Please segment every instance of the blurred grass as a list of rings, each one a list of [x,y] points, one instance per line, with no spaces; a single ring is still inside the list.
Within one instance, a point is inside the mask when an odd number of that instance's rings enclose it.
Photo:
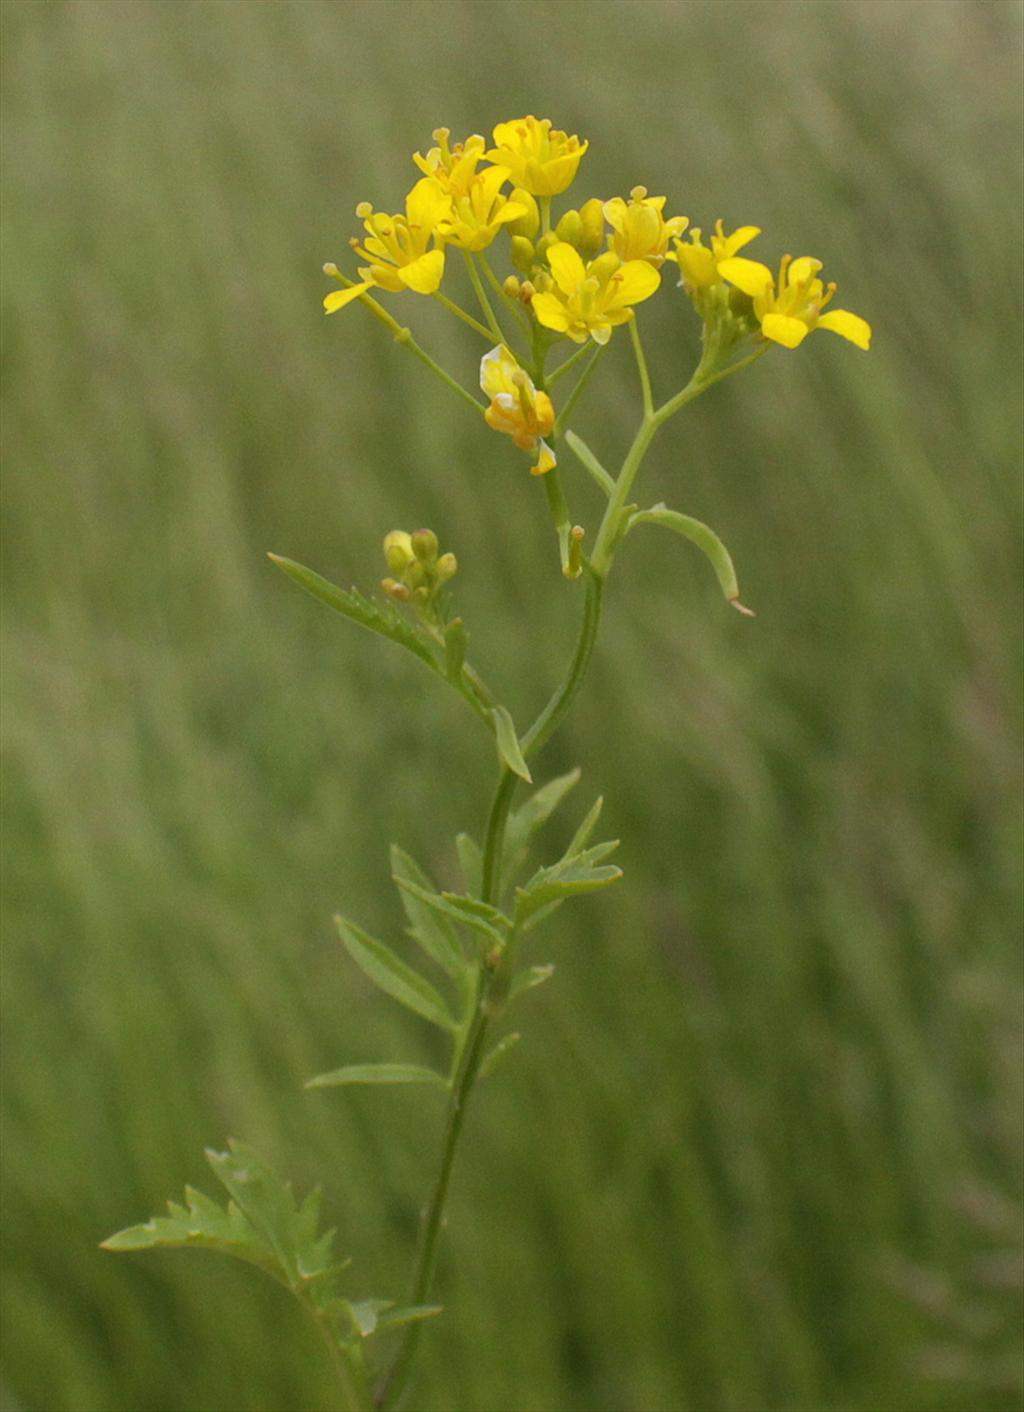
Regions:
[[[416,1412],[757,1412],[761,1409],[1017,1409],[1019,1390],[1019,688],[1020,199],[1016,5],[937,0],[830,3],[302,3],[7,0],[4,9],[6,984],[4,1383],[23,1412],[324,1412],[335,1403],[318,1347],[276,1290],[211,1258],[112,1259],[96,1241],[205,1176],[201,1148],[238,1134],[305,1186],[322,1180],[361,1294],[400,1289],[439,1117],[403,1094],[303,1095],[302,1078],[347,1060],[428,1053],[420,1026],[367,992],[329,934],[333,909],[395,932],[385,850],[391,836],[449,876],[453,833],[480,825],[491,760],[457,709],[400,660],[306,601],[265,565],[269,547],[346,582],[374,583],[385,529],[428,522],[456,552],[476,649],[523,718],[544,700],[573,638],[574,591],[558,579],[542,500],[514,453],[452,406],[357,310],[323,321],[321,261],[343,256],[357,199],[388,207],[414,175],[407,155],[442,121],[459,134],[532,110],[592,139],[579,190],[608,195],[642,181],[700,223],[758,221],[767,252],[813,250],[877,333],[869,358],[829,338],[766,361],[686,411],[651,455],[647,491],[711,521],[731,546],[756,624],[725,611],[704,564],[652,531],[622,553],[591,691],[545,765],[585,764],[584,802],[603,791],[628,878],[616,895],[579,907],[547,946],[559,973],[520,1017],[527,1041],[475,1107],[455,1186],[439,1291],[451,1313],[431,1332]],[[624,343],[578,425],[608,455],[628,439],[636,395]],[[666,295],[644,318],[665,394],[695,359],[694,319]],[[426,311],[424,340],[469,381],[477,348]],[[579,478],[569,488],[586,524],[597,507]]]

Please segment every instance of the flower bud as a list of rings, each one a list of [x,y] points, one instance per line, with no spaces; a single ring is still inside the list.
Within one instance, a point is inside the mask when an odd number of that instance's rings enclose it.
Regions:
[[[525,273],[531,269],[535,259],[535,250],[532,241],[523,236],[513,235],[511,241],[511,259],[515,267]]]
[[[404,582],[410,589],[418,589],[427,582],[427,570],[424,564],[418,559],[413,559],[404,572]]]
[[[412,550],[417,560],[424,564],[431,564],[437,557],[439,545],[437,535],[431,529],[419,529],[410,536]]]
[[[536,246],[536,252],[538,257],[542,256],[549,247],[559,241],[559,237],[555,231],[549,231],[541,237]]]
[[[513,236],[532,238],[540,227],[540,214],[538,205],[533,195],[521,188],[515,188],[511,194],[510,201],[524,206],[528,209],[525,214],[508,223],[509,232]]]
[[[455,577],[458,567],[456,556],[452,552],[447,552],[438,559],[436,566],[437,583],[442,584]]]
[[[392,578],[388,577],[381,580],[381,586],[386,593],[395,600],[402,602],[407,601],[409,597],[409,590],[405,585],[398,582]]]
[[[517,277],[513,275],[509,275],[504,281],[502,285],[503,292],[508,298],[515,299],[519,297],[520,293],[520,282]]]
[[[591,198],[581,207],[579,214],[581,219],[582,231],[578,244],[582,253],[595,254],[600,249],[604,239],[605,223],[603,204],[598,198]]]
[[[535,285],[527,279],[521,285],[519,291],[519,298],[522,303],[527,305],[531,302],[536,291]]]
[[[400,574],[413,559],[413,549],[410,535],[406,531],[394,530],[384,537],[383,550],[388,566],[393,573]]]
[[[572,209],[565,212],[557,224],[555,233],[560,241],[566,242],[578,248],[583,234],[583,224],[580,212]]]

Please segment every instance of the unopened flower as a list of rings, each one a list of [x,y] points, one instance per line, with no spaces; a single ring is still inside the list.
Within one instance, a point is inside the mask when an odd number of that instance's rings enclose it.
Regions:
[[[557,242],[546,251],[553,282],[553,288],[534,294],[532,306],[540,323],[582,344],[590,336],[599,344],[607,344],[613,327],[627,322],[633,315],[631,307],[652,295],[660,285],[660,274],[646,260],[633,260],[623,263],[614,252],[609,251],[585,265],[577,249],[564,242]]]
[[[487,152],[487,159],[509,169],[513,184],[536,196],[551,196],[563,192],[575,178],[581,160],[589,144],[552,127],[550,119],[539,120],[531,116],[499,124],[493,130],[494,148]]]
[[[737,252],[760,234],[760,228],[749,226],[740,227],[730,235],[725,234],[723,222],[720,218],[716,223],[709,248],[702,243],[700,228],[691,229],[689,243],[677,240],[674,254],[668,258],[674,258],[679,264],[685,284],[693,288],[706,288],[721,282],[720,263],[735,256]]]
[[[663,212],[667,197],[649,197],[644,186],[636,186],[631,190],[629,203],[617,196],[603,205],[603,215],[614,232],[611,241],[611,248],[623,262],[638,259],[647,260],[657,268],[665,261],[670,240],[682,235],[689,223],[685,215],[664,219]]]
[[[820,261],[807,256],[794,259],[787,254],[781,261],[777,280],[767,266],[744,258],[733,258],[720,262],[719,271],[722,277],[752,298],[754,311],[764,337],[787,348],[796,348],[813,329],[820,327],[834,332],[866,351],[870,346],[872,328],[863,318],[845,310],[821,311],[831,302],[837,287],[834,282],[825,286],[817,274],[823,266]]]
[[[536,464],[531,467],[531,474],[542,475],[556,465],[555,455],[543,438],[552,432],[555,421],[554,407],[547,393],[536,389],[532,381],[506,347],[499,345],[486,354],[481,361],[480,385],[491,400],[485,414],[486,421],[492,429],[511,436],[518,447],[537,456]]]
[[[339,310],[370,288],[377,287],[393,292],[409,289],[422,294],[432,294],[440,285],[444,270],[445,256],[442,248],[428,249],[431,239],[438,236],[440,223],[451,216],[451,201],[433,178],[422,178],[412,189],[407,197],[405,214],[390,215],[374,212],[369,202],[360,203],[355,212],[363,221],[367,234],[362,243],[355,239],[350,242],[354,252],[368,264],[359,268],[362,283],[330,293],[323,301],[327,314]]]

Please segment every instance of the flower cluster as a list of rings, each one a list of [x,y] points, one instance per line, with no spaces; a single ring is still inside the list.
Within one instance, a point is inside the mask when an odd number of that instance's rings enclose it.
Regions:
[[[356,208],[366,234],[349,242],[359,261],[357,279],[330,263],[323,268],[343,285],[323,299],[328,314],[369,295],[408,291],[436,298],[495,345],[484,360],[481,381],[489,399],[486,420],[534,458],[531,470],[540,475],[556,464],[549,443],[556,416],[544,384],[544,357],[557,343],[607,345],[615,328],[635,320],[637,308],[665,283],[682,289],[704,322],[705,355],[720,359],[768,344],[794,349],[816,328],[828,329],[863,349],[870,347],[871,329],[865,320],[846,310],[829,308],[837,287],[820,279],[821,261],[784,255],[776,275],[768,266],[739,254],[762,232],[747,224],[728,234],[719,219],[707,243],[685,215],[665,214],[667,198],[635,185],[627,197],[593,198],[553,216],[552,199],[565,193],[576,179],[589,144],[530,115],[495,126],[491,145],[479,134],[453,143],[449,129],[436,129],[433,146],[412,158],[420,174],[398,214],[379,213],[366,201]],[[452,250],[462,255],[480,310],[480,318],[462,308],[441,288],[449,274]],[[500,239],[507,264],[495,271],[490,258]],[[524,344],[522,354],[514,354],[508,324]],[[397,327],[371,297],[376,312]]]

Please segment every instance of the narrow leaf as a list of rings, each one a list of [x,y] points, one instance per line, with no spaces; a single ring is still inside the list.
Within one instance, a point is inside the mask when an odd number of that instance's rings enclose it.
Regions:
[[[443,1312],[443,1306],[437,1305],[415,1305],[389,1308],[378,1315],[377,1322],[378,1331],[390,1329],[425,1320],[436,1316]]]
[[[442,1028],[454,1031],[457,1026],[441,996],[422,976],[397,957],[384,945],[341,917],[336,915],[335,922],[344,945],[355,962],[371,981],[397,1001]]]
[[[521,925],[534,913],[559,899],[601,889],[612,884],[621,877],[621,870],[613,865],[598,866],[619,845],[617,840],[592,846],[571,857],[567,856],[552,866],[539,869],[525,886],[517,890],[516,922]]]
[[[496,907],[475,897],[444,891],[439,895],[460,913],[461,918],[472,917],[486,921],[497,929],[511,925],[510,919]]]
[[[603,806],[603,797],[599,796],[581,823],[565,852],[565,858],[573,858],[584,850],[599,819]]]
[[[313,596],[344,616],[364,627],[403,646],[437,672],[440,668],[434,654],[411,625],[392,607],[379,607],[354,589],[344,590],[308,568],[281,556],[270,554],[269,558],[286,574]]]
[[[648,510],[634,512],[628,522],[626,532],[632,530],[636,525],[648,523],[661,525],[672,530],[696,545],[706,556],[714,569],[723,593],[729,603],[746,616],[753,616],[753,612],[740,603],[737,578],[731,556],[723,543],[710,527],[694,518],[669,509],[661,503]]]
[[[518,973],[513,979],[510,987],[509,996],[510,1001],[527,991],[543,983],[553,975],[555,969],[554,965],[549,964],[545,965],[534,965]]]
[[[463,981],[466,974],[466,961],[461,947],[454,931],[444,916],[438,914],[412,894],[401,889],[401,880],[409,881],[428,892],[433,892],[433,883],[423,869],[406,853],[396,845],[391,846],[391,870],[393,880],[399,885],[401,901],[410,925],[410,933],[427,955],[456,980]]]
[[[456,838],[456,847],[466,889],[469,894],[479,895],[482,887],[482,856],[478,845],[467,833],[460,833]]]
[[[551,780],[537,790],[517,809],[512,812],[508,821],[503,852],[502,873],[503,882],[507,884],[516,876],[525,860],[528,847],[533,836],[544,824],[579,781],[582,772],[578,768]]]
[[[503,943],[504,937],[487,921],[473,912],[458,907],[441,895],[419,886],[407,879],[395,878],[400,889],[421,901],[438,913],[452,918],[483,934],[492,943]]]
[[[447,1088],[447,1082],[442,1075],[431,1069],[420,1066],[396,1063],[350,1065],[319,1075],[304,1084],[306,1089],[352,1085],[375,1085],[428,1084]]]
[[[481,1078],[489,1076],[498,1066],[518,1043],[521,1038],[520,1032],[511,1032],[502,1038],[483,1060],[480,1069]]]
[[[368,1337],[375,1333],[380,1323],[380,1317],[383,1312],[394,1307],[394,1301],[390,1301],[375,1299],[367,1299],[362,1301],[352,1302],[347,1302],[348,1312],[357,1331],[363,1338]]]
[[[532,777],[526,764],[511,716],[504,706],[498,705],[491,708],[491,714],[494,724],[499,755],[504,764],[515,774],[529,783],[532,783]]]

